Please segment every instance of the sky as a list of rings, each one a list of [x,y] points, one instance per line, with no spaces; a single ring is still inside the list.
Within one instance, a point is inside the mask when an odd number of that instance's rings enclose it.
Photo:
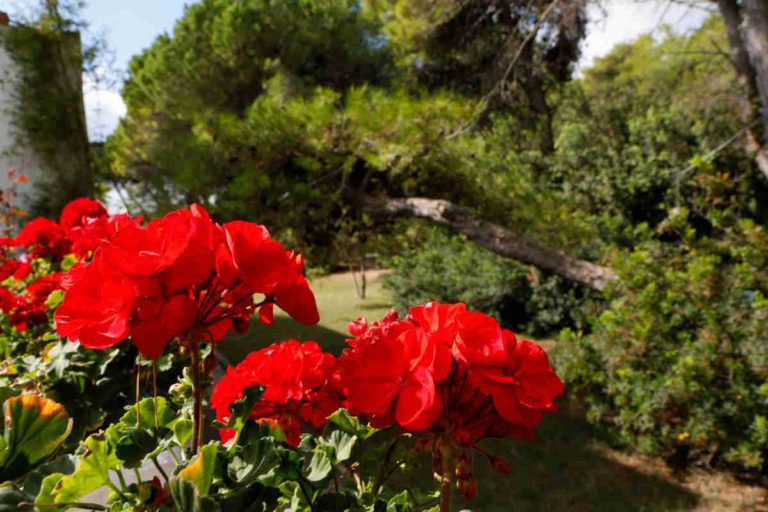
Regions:
[[[112,72],[107,75],[119,79],[103,82],[85,78],[84,91],[89,137],[93,140],[103,140],[113,132],[126,109],[119,92],[121,83],[120,79],[124,76],[131,58],[149,46],[159,34],[172,32],[175,21],[184,13],[184,5],[191,2],[182,0],[88,0],[83,16],[90,26],[89,32],[104,36],[110,50]],[[603,0],[604,9],[590,8],[589,12],[590,24],[587,29],[587,37],[582,46],[582,56],[577,68],[577,74],[590,65],[594,59],[608,53],[615,44],[629,41],[646,32],[657,30],[664,24],[670,24],[677,32],[697,28],[708,14],[706,10],[661,0]],[[13,19],[15,13],[23,10],[32,0],[0,0],[0,10],[8,11]]]

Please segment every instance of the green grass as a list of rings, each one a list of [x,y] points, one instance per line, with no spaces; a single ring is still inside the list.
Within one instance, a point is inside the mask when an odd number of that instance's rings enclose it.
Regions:
[[[393,305],[388,293],[383,288],[381,280],[381,271],[368,272],[368,280],[365,299],[358,298],[352,276],[348,273],[334,274],[310,280],[310,285],[316,297],[320,315],[320,323],[314,326],[305,326],[291,319],[287,314],[276,308],[273,326],[264,326],[255,317],[247,334],[237,336],[231,335],[217,347],[233,364],[241,361],[249,352],[263,348],[275,342],[291,339],[302,341],[312,340],[318,342],[323,349],[338,355],[346,345],[345,340],[348,336],[346,327],[349,322],[363,316],[371,321],[380,320]]]
[[[700,474],[695,485],[677,480],[658,460],[624,456],[608,448],[585,420],[579,408],[561,399],[562,411],[545,416],[536,432],[537,440],[533,442],[508,440],[489,442],[486,446],[491,452],[507,458],[513,465],[513,473],[505,476],[492,473],[484,460],[478,456],[474,462],[479,491],[473,501],[457,499],[455,510],[470,509],[477,512],[536,511],[667,511],[754,510],[753,491],[715,475]],[[321,321],[317,326],[303,326],[277,310],[273,326],[263,326],[255,319],[248,334],[230,337],[218,346],[233,363],[239,362],[248,352],[262,348],[274,342],[289,339],[317,341],[325,350],[338,354],[346,345],[346,323],[363,315],[372,321],[380,319],[393,304],[382,286],[380,273],[369,276],[367,299],[362,300],[357,297],[351,274],[336,274],[311,280],[320,311]],[[431,486],[430,475],[424,474],[420,483]],[[549,350],[554,343],[545,341],[541,343]],[[405,485],[416,483],[412,477],[407,477]],[[735,497],[750,494],[742,503]]]

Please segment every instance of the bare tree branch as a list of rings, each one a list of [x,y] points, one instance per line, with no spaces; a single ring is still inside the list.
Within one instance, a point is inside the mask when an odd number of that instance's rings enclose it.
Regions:
[[[422,198],[375,198],[368,196],[357,197],[363,208],[372,214],[383,216],[400,216],[426,219],[448,227],[463,234],[470,240],[499,255],[536,266],[598,291],[603,290],[609,282],[617,279],[612,269],[570,256],[563,252],[512,232],[505,228],[479,218],[469,210],[445,200]]]

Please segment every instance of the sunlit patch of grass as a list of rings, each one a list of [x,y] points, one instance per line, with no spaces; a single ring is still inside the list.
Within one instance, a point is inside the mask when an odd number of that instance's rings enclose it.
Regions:
[[[388,293],[382,286],[381,277],[384,271],[369,271],[367,277],[366,299],[360,299],[357,294],[351,273],[333,274],[312,279],[310,285],[315,295],[320,314],[320,323],[314,326],[305,326],[295,321],[276,307],[274,322],[271,326],[262,325],[257,318],[253,319],[248,333],[241,335],[232,335],[219,345],[220,350],[231,362],[236,363],[243,359],[249,352],[263,348],[275,342],[291,339],[302,341],[312,340],[318,342],[324,350],[337,354],[346,346],[345,340],[348,336],[346,327],[349,322],[363,316],[371,320],[380,320],[393,305]]]

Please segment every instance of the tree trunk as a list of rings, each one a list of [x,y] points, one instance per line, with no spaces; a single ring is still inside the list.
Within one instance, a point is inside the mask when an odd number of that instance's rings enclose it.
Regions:
[[[755,79],[755,84],[761,105],[760,112],[763,123],[763,130],[760,147],[757,151],[756,160],[762,171],[768,179],[768,0],[742,0],[742,16],[741,33]]]
[[[737,0],[717,0],[719,10],[724,21],[730,48],[730,59],[736,73],[738,81],[745,94],[741,101],[741,118],[745,125],[751,125],[759,115],[759,101],[754,70],[749,60],[749,56],[741,32],[742,15]],[[758,154],[761,147],[760,127],[752,127],[747,131],[745,145],[747,152],[752,155]],[[761,166],[761,170],[768,176],[768,169]]]
[[[478,218],[469,210],[445,200],[422,198],[374,198],[365,195],[360,200],[364,209],[375,215],[413,217],[427,219],[446,226],[465,235],[468,239],[497,254],[536,266],[598,291],[603,290],[609,282],[616,279],[615,273],[609,268],[578,259],[512,232],[500,226]]]
[[[533,58],[532,42],[525,45],[521,53],[522,81],[522,85],[529,102],[529,108],[535,120],[538,125],[540,137],[540,148],[543,154],[550,154],[554,152],[554,138],[552,126],[552,117],[550,108],[546,100],[546,95],[543,82],[537,71]]]

